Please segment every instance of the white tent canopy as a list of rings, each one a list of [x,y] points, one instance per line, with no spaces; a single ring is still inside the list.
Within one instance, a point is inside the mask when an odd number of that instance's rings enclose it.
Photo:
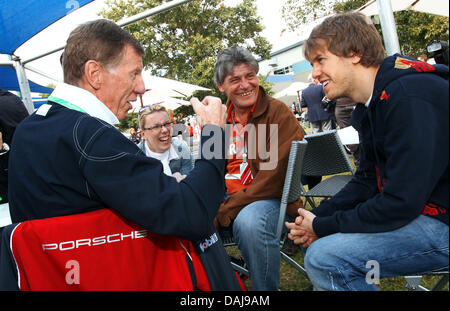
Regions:
[[[165,78],[161,77],[153,76],[146,72],[143,72],[143,78],[147,92],[145,93],[147,96],[160,97],[180,97],[178,98],[188,97],[192,96],[193,92],[198,91],[210,91],[210,89],[200,86]]]
[[[293,82],[291,85],[284,89],[276,93],[273,97],[275,98],[279,98],[287,96],[298,96],[298,92],[299,92],[308,87],[309,85],[308,83],[300,82]]]
[[[410,10],[444,16],[449,17],[449,5],[448,1],[442,0],[391,0],[392,11]],[[364,14],[368,16],[378,15],[378,6],[375,0],[371,0],[363,6],[357,10]]]
[[[156,96],[150,95],[147,91],[146,93],[142,95],[142,98],[138,98],[138,100],[132,103],[133,105],[133,111],[138,112],[141,107],[141,103],[143,107],[144,106],[155,104],[159,104],[167,109],[169,109],[174,110],[182,105],[190,105],[190,102],[188,101],[177,98],[160,96]]]

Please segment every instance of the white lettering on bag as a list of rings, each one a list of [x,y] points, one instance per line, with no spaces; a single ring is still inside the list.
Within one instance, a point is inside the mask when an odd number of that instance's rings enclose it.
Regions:
[[[147,237],[147,230],[138,230],[136,231],[132,231],[128,233],[116,233],[97,237],[80,239],[68,241],[64,241],[51,243],[42,244],[43,251],[53,251],[51,250],[63,251],[75,249],[82,247],[91,247],[105,244],[109,244],[119,242],[126,240],[131,240],[143,238]]]

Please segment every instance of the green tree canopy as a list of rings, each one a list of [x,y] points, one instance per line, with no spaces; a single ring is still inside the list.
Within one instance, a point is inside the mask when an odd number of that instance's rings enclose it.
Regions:
[[[213,74],[216,55],[223,49],[233,45],[239,45],[246,48],[256,55],[265,59],[269,57],[271,46],[267,39],[259,35],[263,28],[253,0],[244,0],[236,7],[221,6],[221,0],[196,0],[137,22],[126,27],[145,47],[144,66],[155,75],[162,75],[166,77],[211,88],[213,95],[220,95],[213,82]],[[109,9],[101,12],[104,17],[116,21],[126,17],[131,16],[169,1],[163,0],[139,0],[117,1],[107,0]]]

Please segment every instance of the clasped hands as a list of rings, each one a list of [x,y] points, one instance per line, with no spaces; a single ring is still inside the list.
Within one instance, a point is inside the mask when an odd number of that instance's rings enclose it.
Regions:
[[[302,208],[298,209],[299,214],[293,223],[285,222],[286,227],[291,231],[288,234],[288,238],[292,240],[296,245],[300,245],[304,248],[308,247],[313,242],[318,239],[318,238],[313,229],[312,225],[313,221],[316,216],[312,213]]]

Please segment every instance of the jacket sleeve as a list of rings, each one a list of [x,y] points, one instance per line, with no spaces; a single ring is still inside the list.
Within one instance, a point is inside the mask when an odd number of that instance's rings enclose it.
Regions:
[[[261,161],[260,166],[254,175],[253,181],[248,187],[237,192],[227,198],[221,206],[217,215],[217,219],[222,226],[228,226],[231,220],[235,218],[241,209],[247,205],[255,201],[274,198],[281,198],[290,150],[292,140],[303,140],[303,130],[298,122],[286,106],[286,111],[278,111],[274,112],[274,119],[270,123],[278,125],[277,138],[278,142],[277,161],[273,169],[261,169],[261,165],[265,161]],[[270,145],[270,139],[274,138],[269,136],[266,140],[267,150]]]
[[[336,211],[341,211],[353,209],[357,204],[364,202],[374,196],[378,192],[375,173],[374,171],[364,171],[359,168],[356,172],[354,177],[345,187],[329,200],[323,200],[318,207],[310,211],[314,214],[321,217],[333,215]]]
[[[391,97],[388,102],[378,103],[383,114],[382,125],[375,129],[380,131],[375,138],[376,142],[382,145],[384,152],[384,176],[381,176],[383,190],[377,193],[370,198],[357,203],[358,193],[345,192],[351,197],[347,201],[355,200],[346,207],[335,199],[330,200],[329,205],[338,202],[334,207],[334,212],[330,209],[321,216],[321,210],[313,222],[313,228],[318,236],[323,236],[338,232],[349,233],[362,232],[384,232],[394,230],[407,224],[420,215],[426,202],[448,166],[448,85],[447,83],[446,100],[441,99],[442,94],[409,95],[404,89],[398,89],[394,92],[386,90]],[[435,104],[443,100],[446,104]],[[339,193],[340,199],[345,193]]]
[[[193,169],[193,160],[192,155],[188,146],[186,142],[182,140],[179,140],[179,144],[182,150],[181,153],[181,166],[180,173],[183,175],[188,175],[191,170]]]
[[[205,156],[198,160],[195,167],[186,178],[179,183],[173,178],[163,174],[162,165],[159,160],[144,156],[136,147],[118,136],[122,135],[117,131],[105,130],[94,140],[90,138],[79,139],[85,155],[80,160],[80,164],[92,195],[127,218],[157,234],[174,235],[191,240],[198,240],[210,231],[212,222],[224,195],[224,155],[219,153],[223,150],[224,136],[223,130],[216,126],[208,125],[203,128],[202,135],[202,145],[208,142],[210,147],[210,151],[219,150],[215,157],[207,160]],[[117,142],[122,142],[119,147]]]

